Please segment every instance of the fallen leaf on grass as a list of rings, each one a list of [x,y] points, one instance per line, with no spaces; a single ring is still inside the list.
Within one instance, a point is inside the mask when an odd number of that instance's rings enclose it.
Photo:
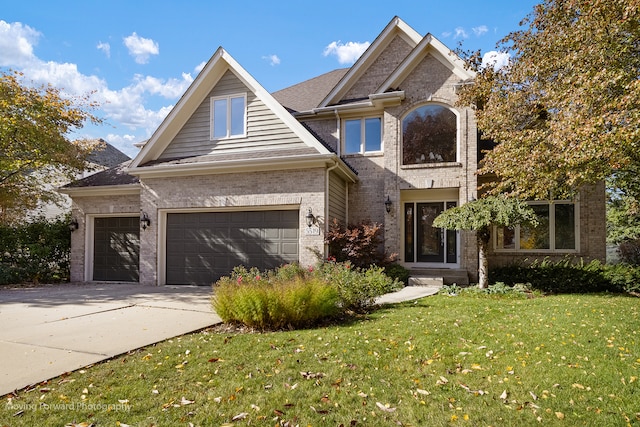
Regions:
[[[561,412],[555,412],[556,417],[561,420],[565,418],[565,415]]]
[[[507,396],[507,392],[505,389],[501,395],[500,394],[500,399],[505,400],[507,399],[508,395]]]
[[[324,376],[324,374],[320,372],[315,373],[308,371],[306,372],[300,372],[300,374],[304,377],[302,378],[308,379],[323,378]]]
[[[376,402],[376,406],[380,409],[385,412],[393,412],[397,409],[395,408],[391,408],[389,404],[386,404],[386,405],[379,402]]]
[[[427,391],[422,389],[416,389],[416,391],[418,394],[425,395],[430,395],[430,392]]]
[[[248,413],[244,412],[238,414],[233,417],[232,416],[232,421],[238,421],[244,419],[248,416]]]
[[[196,401],[192,400],[189,400],[187,399],[183,396],[181,399],[180,404],[184,406],[185,405],[192,404]]]
[[[448,379],[442,376],[440,376],[436,383],[438,385],[443,385],[448,383],[449,382]]]

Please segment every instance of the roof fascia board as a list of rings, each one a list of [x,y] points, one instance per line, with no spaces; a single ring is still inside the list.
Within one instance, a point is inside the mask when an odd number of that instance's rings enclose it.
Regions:
[[[128,171],[132,175],[138,176],[142,179],[191,175],[201,175],[275,170],[302,169],[317,167],[325,167],[329,164],[333,165],[337,161],[341,166],[343,163],[334,153],[324,155],[276,157],[271,158],[235,160],[181,164],[174,164],[143,167],[139,167],[134,170]],[[355,174],[346,166],[342,169],[348,171],[354,181],[357,179]]]
[[[475,73],[467,68],[463,60],[457,55],[431,34],[427,34],[422,40],[385,81],[380,86],[376,91],[378,93],[383,93],[391,88],[398,86],[427,54],[432,53],[434,57],[464,81],[475,78]]]
[[[129,184],[125,185],[97,186],[88,187],[66,188],[58,188],[57,192],[68,195],[72,197],[93,196],[104,196],[111,195],[115,196],[120,195],[133,195],[140,194],[140,184]]]
[[[351,86],[369,67],[373,62],[388,45],[396,34],[398,34],[413,47],[417,46],[422,38],[420,34],[418,33],[397,16],[395,16],[364,53],[349,70],[327,96],[323,100],[320,104],[319,109],[338,102],[340,98]]]
[[[316,108],[312,110],[303,112],[296,113],[295,117],[299,119],[306,119],[328,115],[332,115],[349,112],[367,111],[376,108],[381,108],[385,106],[391,106],[398,105],[405,97],[405,91],[395,91],[379,94],[373,94],[369,95],[369,100],[354,103]]]

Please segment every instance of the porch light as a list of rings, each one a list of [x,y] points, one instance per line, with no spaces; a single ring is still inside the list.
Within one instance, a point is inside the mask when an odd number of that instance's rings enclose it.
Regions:
[[[307,227],[311,227],[316,221],[316,219],[312,212],[312,209],[310,208],[309,207],[307,215],[305,216]]]
[[[143,230],[147,230],[145,229],[150,226],[151,222],[150,218],[148,216],[145,212],[141,212],[140,218],[140,222]]]
[[[71,220],[69,224],[68,225],[69,230],[72,232],[78,229],[79,228],[79,224],[76,218],[71,218]]]
[[[386,212],[389,213],[391,212],[392,202],[389,197],[388,195],[387,198],[385,202],[384,201]]]

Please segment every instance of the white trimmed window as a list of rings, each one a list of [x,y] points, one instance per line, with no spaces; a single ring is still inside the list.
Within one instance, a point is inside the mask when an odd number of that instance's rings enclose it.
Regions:
[[[244,137],[246,134],[246,94],[237,94],[235,95],[223,96],[211,98],[211,139],[221,139],[239,137]]]
[[[533,251],[574,252],[579,248],[579,209],[577,203],[570,201],[553,201],[539,202],[528,202],[537,215],[539,223],[537,227],[522,225],[510,227],[496,227],[494,235],[494,246],[497,251]]]
[[[354,154],[370,152],[378,152],[382,151],[382,121],[380,117],[369,117],[371,118],[348,119],[344,120],[344,127],[343,136],[344,134],[343,154]]]

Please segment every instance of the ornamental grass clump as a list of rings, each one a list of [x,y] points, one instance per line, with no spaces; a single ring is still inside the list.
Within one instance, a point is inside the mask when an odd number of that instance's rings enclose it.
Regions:
[[[225,323],[237,323],[261,330],[293,329],[311,326],[326,318],[334,316],[338,311],[338,294],[335,288],[316,277],[307,277],[299,267],[286,266],[274,271],[262,273],[255,268],[248,270],[243,267],[236,267],[231,275],[220,279],[214,286],[214,295],[212,299],[213,308]]]

